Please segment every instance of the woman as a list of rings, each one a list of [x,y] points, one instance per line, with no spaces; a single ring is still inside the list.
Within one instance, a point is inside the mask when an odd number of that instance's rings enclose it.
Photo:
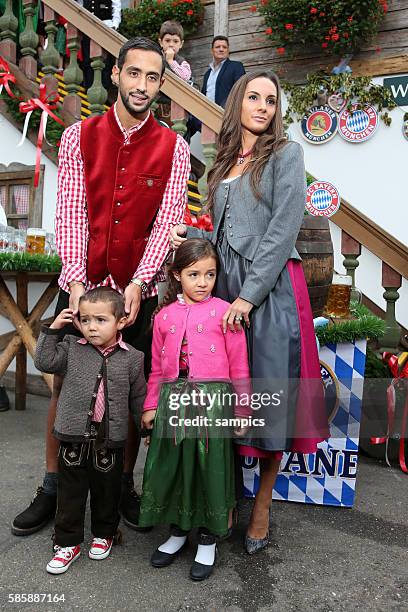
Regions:
[[[232,303],[223,318],[224,329],[245,323],[254,391],[267,391],[279,394],[279,405],[272,401],[253,415],[266,420],[263,429],[253,427],[246,437],[237,441],[240,454],[260,458],[260,485],[255,500],[245,542],[247,552],[251,554],[267,546],[269,535],[269,513],[273,489],[283,451],[315,452],[317,443],[328,435],[318,357],[310,305],[301,262],[295,244],[304,214],[305,200],[305,173],[302,150],[299,144],[287,141],[284,134],[281,107],[281,92],[278,78],[272,73],[263,71],[245,75],[235,84],[228,99],[217,146],[217,156],[208,177],[208,198],[206,207],[212,216],[214,229],[212,233],[181,225],[175,226],[170,233],[170,242],[176,249],[186,237],[204,236],[216,244],[221,266],[215,295]]]

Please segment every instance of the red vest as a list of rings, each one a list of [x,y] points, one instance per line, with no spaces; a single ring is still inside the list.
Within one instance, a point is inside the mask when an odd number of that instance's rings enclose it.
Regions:
[[[176,135],[172,130],[159,126],[151,114],[143,127],[131,136],[129,144],[125,145],[122,132],[115,118],[113,107],[105,115],[89,118],[82,123],[80,140],[84,169],[89,227],[89,238],[87,254],[87,277],[90,282],[97,284],[101,282],[110,274],[121,288],[125,288],[133,276],[142,257],[171,172]]]

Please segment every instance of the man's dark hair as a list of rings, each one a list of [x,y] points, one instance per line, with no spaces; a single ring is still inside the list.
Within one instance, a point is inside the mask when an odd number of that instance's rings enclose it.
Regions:
[[[220,40],[223,41],[225,41],[229,47],[229,40],[226,36],[220,35],[218,35],[213,38],[211,46],[213,49],[214,43]]]
[[[119,52],[117,63],[119,70],[121,70],[126,60],[126,55],[129,50],[137,49],[156,52],[160,56],[162,60],[162,67],[161,76],[163,76],[165,69],[165,62],[163,54],[161,48],[159,44],[145,37],[134,37],[136,38],[129,39],[121,48]]]
[[[81,304],[82,303],[87,301],[93,303],[99,302],[109,303],[111,306],[112,312],[117,322],[126,315],[124,297],[118,292],[110,287],[104,286],[100,286],[84,293],[79,300],[79,312]]]

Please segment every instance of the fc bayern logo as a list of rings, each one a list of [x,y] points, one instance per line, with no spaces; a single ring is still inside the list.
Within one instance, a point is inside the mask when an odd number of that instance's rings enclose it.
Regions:
[[[365,141],[372,137],[378,126],[378,113],[372,106],[368,105],[361,108],[356,104],[354,104],[350,112],[347,108],[342,111],[339,117],[339,132],[342,137],[349,142],[356,143]]]
[[[301,129],[303,137],[312,144],[322,144],[332,139],[336,134],[338,122],[337,114],[327,105],[313,106],[303,118],[301,124]]]
[[[340,196],[338,190],[331,183],[323,181],[315,181],[307,188],[306,208],[309,213],[314,216],[319,216],[330,217],[336,213],[340,206]]]

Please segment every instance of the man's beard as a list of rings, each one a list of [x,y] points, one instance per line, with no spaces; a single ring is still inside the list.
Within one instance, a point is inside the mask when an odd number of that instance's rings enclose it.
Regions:
[[[144,114],[150,107],[154,101],[155,96],[151,98],[146,101],[146,105],[136,111],[130,104],[129,100],[130,94],[126,95],[119,87],[119,92],[122,102],[124,106],[128,112],[132,117],[137,118],[142,114]]]

